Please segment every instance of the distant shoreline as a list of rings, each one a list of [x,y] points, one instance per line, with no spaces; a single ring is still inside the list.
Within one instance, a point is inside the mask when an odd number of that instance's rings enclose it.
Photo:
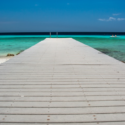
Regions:
[[[113,34],[120,35],[125,35],[125,32],[56,32],[51,32],[51,35],[57,35],[57,34],[58,33],[58,35],[113,35]],[[0,32],[0,35],[50,35],[50,32]]]

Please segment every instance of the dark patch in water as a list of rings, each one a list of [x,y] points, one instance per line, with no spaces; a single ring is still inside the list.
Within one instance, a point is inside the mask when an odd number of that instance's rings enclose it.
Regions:
[[[96,49],[100,51],[105,54],[111,53],[111,51],[107,49],[95,48]]]

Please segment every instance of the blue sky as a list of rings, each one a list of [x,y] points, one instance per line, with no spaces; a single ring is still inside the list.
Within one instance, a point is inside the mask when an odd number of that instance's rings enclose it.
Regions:
[[[76,31],[83,32],[125,32],[125,0],[0,0],[0,32],[49,32],[56,31],[61,32],[59,31],[78,32]]]

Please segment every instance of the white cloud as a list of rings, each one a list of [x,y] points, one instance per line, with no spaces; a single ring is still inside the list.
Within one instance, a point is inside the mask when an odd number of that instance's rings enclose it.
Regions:
[[[113,17],[109,17],[108,21],[116,20],[117,19]]]
[[[125,18],[119,18],[116,20],[121,21],[125,20]]]
[[[101,21],[106,21],[106,19],[97,19]]]
[[[107,18],[109,19],[99,19],[99,21],[113,21],[117,19],[113,17],[111,17]]]
[[[121,21],[125,20],[125,18],[118,18],[110,17],[107,19],[97,19],[100,21]]]
[[[113,14],[113,16],[117,16],[121,14],[119,13],[115,13],[117,14]]]

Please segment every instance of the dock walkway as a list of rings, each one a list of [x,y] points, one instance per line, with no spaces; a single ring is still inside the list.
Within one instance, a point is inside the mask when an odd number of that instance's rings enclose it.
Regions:
[[[63,125],[98,125],[96,124],[105,125],[125,125],[125,64],[94,49],[77,41],[70,38],[49,38],[40,42],[34,46],[26,50],[19,55],[0,65],[0,125]]]

